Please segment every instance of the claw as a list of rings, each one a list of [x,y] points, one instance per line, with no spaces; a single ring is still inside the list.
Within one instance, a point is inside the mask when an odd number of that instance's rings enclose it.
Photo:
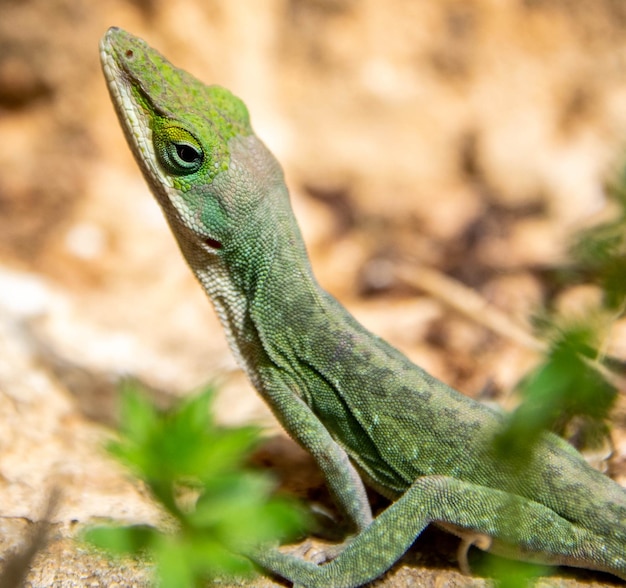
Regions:
[[[458,548],[457,555],[458,564],[461,571],[464,575],[468,576],[472,575],[471,569],[469,565],[467,557],[469,548],[473,545],[484,551],[488,551],[492,544],[492,539],[489,535],[478,533],[465,533],[462,538]]]

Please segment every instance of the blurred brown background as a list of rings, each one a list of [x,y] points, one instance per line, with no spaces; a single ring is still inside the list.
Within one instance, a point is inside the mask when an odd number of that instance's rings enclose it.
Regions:
[[[626,129],[626,5],[622,0],[387,0],[107,0],[0,0],[0,527],[0,553],[9,553],[41,515],[50,486],[57,484],[64,494],[55,516],[60,538],[69,535],[73,523],[108,517],[145,521],[157,516],[135,487],[98,452],[99,443],[115,416],[115,381],[124,373],[144,381],[163,400],[213,380],[221,385],[216,407],[222,422],[260,421],[275,431],[273,421],[235,366],[211,309],[181,258],[158,209],[133,162],[109,102],[98,59],[98,40],[110,25],[120,26],[147,40],[173,62],[206,82],[227,86],[248,103],[255,130],[281,160],[319,280],[365,323],[439,377],[473,396],[485,390],[508,407],[515,382],[537,358],[532,351],[452,311],[442,301],[398,280],[393,269],[422,263],[466,284],[525,328],[533,311],[556,294],[542,276],[562,261],[571,232],[605,215],[604,182],[622,160]],[[53,585],[85,566],[85,585],[110,585],[114,580],[61,541],[32,573],[33,586]],[[619,323],[608,348],[626,358],[626,325]],[[564,304],[594,295],[579,289],[558,293]]]

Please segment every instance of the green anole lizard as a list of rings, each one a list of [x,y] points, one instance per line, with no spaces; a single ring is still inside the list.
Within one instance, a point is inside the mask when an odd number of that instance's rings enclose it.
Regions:
[[[570,445],[552,434],[545,434],[533,453],[528,469],[519,475],[494,455],[493,440],[505,421],[501,414],[460,394],[419,368],[393,347],[364,328],[315,281],[279,164],[251,129],[247,107],[226,89],[205,84],[173,65],[143,41],[118,28],[110,28],[100,44],[101,59],[110,94],[131,149],[178,242],[183,255],[215,307],[236,358],[286,431],[315,458],[336,501],[357,532],[331,555],[336,557],[321,565],[270,549],[253,551],[250,557],[263,567],[299,585],[314,587],[356,587],[379,576],[397,561],[426,526],[432,522],[460,536],[464,547],[473,545],[510,558],[604,570],[626,580],[626,490],[590,467]],[[363,484],[369,484],[393,503],[373,520]]]

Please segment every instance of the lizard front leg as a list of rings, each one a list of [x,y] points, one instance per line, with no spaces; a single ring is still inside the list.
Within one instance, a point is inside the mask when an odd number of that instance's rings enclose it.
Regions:
[[[325,480],[336,503],[347,518],[355,531],[359,533],[369,527],[372,521],[372,513],[363,482],[344,449],[334,440],[322,423],[305,402],[303,401],[286,386],[275,383],[264,396],[277,418],[290,436],[310,453],[324,474]],[[340,550],[330,548],[327,554],[328,559],[334,557]]]

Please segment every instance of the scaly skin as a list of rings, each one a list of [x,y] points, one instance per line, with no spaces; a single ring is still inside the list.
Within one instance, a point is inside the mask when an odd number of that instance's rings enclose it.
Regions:
[[[311,587],[358,586],[379,576],[399,559],[426,525],[433,522],[461,536],[465,542],[512,558],[604,570],[626,580],[626,491],[590,467],[576,451],[554,435],[545,434],[522,476],[494,455],[492,439],[504,422],[500,414],[466,397],[424,372],[393,347],[368,331],[316,283],[291,206],[280,166],[252,131],[246,106],[224,88],[207,86],[171,64],[145,42],[115,27],[101,40],[101,58],[110,93],[129,144],[151,190],[161,206],[183,254],[214,305],[239,363],[289,434],[315,457],[335,498],[357,531],[356,537],[330,562],[321,566],[268,549],[250,555],[260,565],[296,583]],[[363,480],[395,502],[373,521]]]

